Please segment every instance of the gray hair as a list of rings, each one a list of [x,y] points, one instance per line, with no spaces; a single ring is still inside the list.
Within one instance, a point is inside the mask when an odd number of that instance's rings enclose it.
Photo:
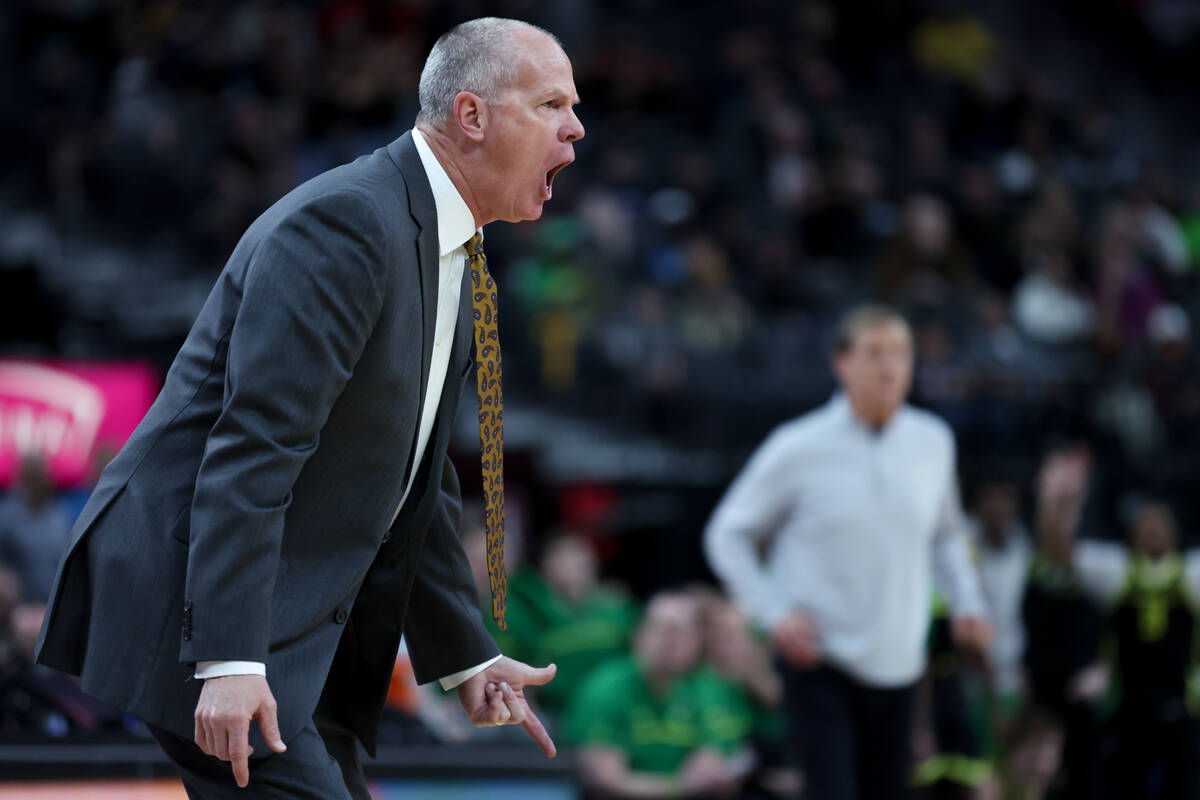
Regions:
[[[520,65],[512,37],[517,30],[532,30],[547,35],[558,44],[558,39],[544,29],[523,21],[493,17],[485,17],[461,23],[443,34],[435,43],[425,63],[419,80],[418,95],[420,108],[416,122],[434,125],[447,121],[451,113],[454,99],[461,91],[469,91],[488,101],[494,101],[499,93],[516,82]]]
[[[908,321],[900,311],[888,305],[877,303],[867,303],[853,308],[840,319],[835,332],[834,354],[842,354],[851,350],[859,334],[866,330],[888,324],[898,324],[911,331]]]

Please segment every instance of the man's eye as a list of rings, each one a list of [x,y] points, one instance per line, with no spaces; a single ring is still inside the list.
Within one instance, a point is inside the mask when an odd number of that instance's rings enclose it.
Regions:
[[[559,104],[557,100],[551,100],[541,104],[545,107],[553,108],[557,108]]]

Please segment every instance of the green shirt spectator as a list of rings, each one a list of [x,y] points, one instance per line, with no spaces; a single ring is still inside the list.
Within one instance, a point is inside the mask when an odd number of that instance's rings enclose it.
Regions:
[[[737,757],[744,748],[741,736],[754,725],[742,706],[730,703],[730,687],[710,669],[701,669],[701,631],[699,602],[695,597],[680,593],[652,597],[636,634],[632,656],[617,657],[592,671],[571,703],[566,718],[568,736],[578,748],[583,777],[589,789],[605,796],[649,798],[685,796],[735,796],[749,764]]]
[[[636,603],[629,596],[593,583],[574,601],[535,571],[525,568],[514,573],[509,582],[509,641],[515,643],[515,652],[540,663],[556,663],[558,670],[554,681],[539,690],[538,699],[545,707],[559,711],[564,710],[591,670],[612,657],[628,652],[639,613]]]
[[[742,748],[754,724],[753,709],[740,693],[717,678],[711,671],[701,670],[677,680],[661,694],[654,691],[633,658],[627,656],[611,660],[595,670],[584,683],[568,714],[568,731],[572,741],[584,746],[595,745],[625,750],[629,757],[629,768],[634,771],[668,774],[677,771],[694,750],[708,746],[730,755]]]

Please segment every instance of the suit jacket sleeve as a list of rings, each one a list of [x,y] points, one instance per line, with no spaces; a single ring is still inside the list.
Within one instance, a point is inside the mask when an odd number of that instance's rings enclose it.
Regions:
[[[419,683],[429,682],[480,664],[498,655],[500,651],[484,625],[472,571],[458,536],[461,513],[460,487],[455,468],[448,457],[444,460],[439,508],[428,532],[410,597],[404,631],[415,676]]]
[[[185,602],[185,626],[180,658],[183,663],[214,660],[268,661],[271,602],[284,525],[294,483],[307,459],[316,449],[322,427],[348,379],[380,314],[388,261],[385,230],[373,201],[363,194],[345,191],[321,196],[289,213],[257,246],[244,273],[241,300],[228,337],[223,407],[208,436],[193,495]]]

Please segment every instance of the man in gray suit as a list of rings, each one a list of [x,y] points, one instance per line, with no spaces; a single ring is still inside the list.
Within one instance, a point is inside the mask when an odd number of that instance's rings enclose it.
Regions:
[[[178,768],[191,797],[367,798],[355,740],[372,753],[399,639],[405,635],[418,679],[456,687],[463,707],[476,725],[521,723],[549,756],[555,746],[524,701],[523,686],[550,681],[554,668],[536,669],[500,656],[480,618],[472,574],[457,538],[460,509],[458,478],[445,455],[458,402],[472,365],[473,299],[463,275],[467,241],[478,247],[477,229],[492,220],[535,220],[584,131],[572,108],[578,101],[569,61],[552,35],[524,23],[489,18],[461,24],[438,39],[421,74],[417,128],[385,147],[303,184],[262,214],[240,241],[166,377],[163,390],[137,430],[105,472],[76,525],[56,581],[39,646],[39,662],[81,676],[84,690],[145,720]]]

